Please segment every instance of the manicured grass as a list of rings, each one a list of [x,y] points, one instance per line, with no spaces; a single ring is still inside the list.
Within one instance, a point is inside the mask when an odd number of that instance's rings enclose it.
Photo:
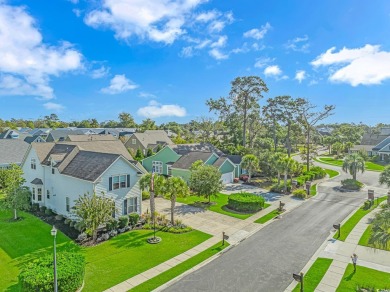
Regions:
[[[325,171],[329,176],[329,178],[332,178],[340,174],[339,173],[339,172],[334,170],[328,169],[324,169]]]
[[[185,234],[174,234],[163,232],[157,232],[162,239],[162,243],[155,245],[146,244],[146,239],[154,233],[149,230],[135,230],[120,235],[94,247],[82,248],[75,244],[68,238],[60,232],[57,233],[57,248],[58,252],[65,250],[84,253],[86,260],[86,270],[84,291],[102,291],[140,273],[190,249],[211,237],[212,236],[195,230]],[[0,291],[21,291],[18,282],[18,275],[24,264],[42,255],[52,254],[53,239],[50,233],[52,226],[27,213],[20,213],[24,220],[9,223],[12,213],[7,211],[0,211]]]
[[[390,289],[390,273],[379,271],[365,267],[361,266],[357,266],[355,273],[352,264],[348,264],[342,280],[338,287],[336,291],[339,292],[345,292],[356,291],[357,286],[361,287],[381,289]]]
[[[195,230],[191,232],[182,234],[174,234],[163,232],[157,232],[157,235],[162,238],[162,242],[156,245],[148,244],[145,239],[152,236],[153,232],[149,230],[137,230],[132,232],[124,233],[97,246],[84,249],[87,264],[86,268],[85,283],[83,291],[102,291],[122,282],[163,262],[190,249],[211,237],[210,235]]]
[[[142,292],[147,291],[151,291],[157,288],[166,283],[202,262],[224,249],[230,245],[226,241],[224,246],[222,245],[222,241],[206,250],[183,262],[178,265],[139,285],[130,290],[135,292],[137,291]]]
[[[372,232],[372,227],[370,224],[365,231],[360,239],[358,244],[360,245],[374,248],[374,246],[370,244],[369,245],[369,240],[371,236]],[[389,242],[386,249],[383,249],[389,251],[390,251],[390,244]],[[375,248],[380,249],[382,248],[375,247]]]
[[[209,205],[207,200],[203,197],[195,196],[190,196],[183,198],[177,198],[178,202],[194,206],[199,207],[215,212],[233,217],[240,219],[245,219],[251,216],[256,213],[246,213],[248,214],[239,213],[226,209],[225,207],[228,203],[228,195],[220,193],[217,197],[211,197],[211,205]],[[270,206],[270,204],[265,203],[264,209]]]
[[[310,268],[304,276],[304,291],[314,291],[315,289],[321,281],[323,277],[327,271],[333,260],[332,259],[324,258],[317,258],[317,259]],[[301,283],[297,284],[293,291],[294,292],[299,292],[300,290],[300,284]]]
[[[255,221],[253,222],[263,224],[279,215],[280,214],[281,214],[278,210],[278,209],[275,210],[263,216]]]
[[[317,184],[313,184],[312,186],[311,184],[310,192],[310,196],[315,196],[317,193]]]
[[[53,241],[50,231],[52,227],[29,213],[19,212],[18,215],[24,220],[16,221],[9,221],[13,216],[12,211],[7,211],[1,210],[0,215],[0,291],[4,291],[8,289],[11,291],[19,291],[18,282],[18,276],[20,267],[40,255],[45,254],[52,253]],[[57,234],[57,246],[59,251],[66,249],[78,249],[69,239],[59,231]]]
[[[345,240],[349,234],[361,219],[370,212],[377,207],[377,200],[375,200],[375,202],[373,206],[369,209],[365,210],[363,206],[356,211],[341,227],[341,235],[342,236],[338,237],[338,231],[334,234],[333,238],[343,241],[345,241]],[[379,198],[378,201],[379,204],[387,198],[387,196],[386,196]]]
[[[314,159],[316,160],[316,161],[331,165],[340,166],[341,168],[343,164],[343,160],[331,158],[332,157],[319,157]],[[365,166],[366,170],[377,171],[383,171],[385,167],[382,165],[367,161],[366,163],[365,161]]]

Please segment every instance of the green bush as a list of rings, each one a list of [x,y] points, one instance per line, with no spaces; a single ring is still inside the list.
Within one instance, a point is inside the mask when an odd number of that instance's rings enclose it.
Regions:
[[[75,221],[71,221],[69,224],[70,227],[74,227],[76,223]]]
[[[127,226],[129,222],[129,217],[127,216],[123,216],[119,217],[119,228],[123,228]]]
[[[64,223],[68,225],[69,223],[70,225],[71,219],[66,218],[64,221]]]
[[[297,198],[304,199],[306,199],[307,195],[307,192],[303,189],[297,189],[293,191],[293,196]]]
[[[342,186],[344,189],[351,190],[359,190],[363,187],[363,183],[360,182],[356,180],[350,179],[346,179],[342,181],[341,182]]]
[[[277,184],[277,183],[271,186],[271,187],[270,191],[272,192],[283,193],[284,189],[284,183],[282,182],[281,184]],[[287,186],[287,191],[290,192],[291,190],[291,185],[290,181],[288,181]]]
[[[255,212],[263,208],[264,206],[265,201],[263,197],[262,196],[258,196],[250,193],[235,193],[237,194],[232,194],[228,196],[228,203],[227,207],[230,209],[240,212]]]
[[[22,288],[22,291],[36,291],[45,292],[54,290],[53,284],[54,280],[53,269],[53,259],[52,255],[46,255],[48,256],[41,257],[27,264],[22,270],[19,276]],[[71,292],[75,291],[81,287],[84,278],[85,264],[84,257],[78,253],[72,253],[64,252],[57,254],[57,273],[58,291]]]
[[[45,213],[46,209],[46,206],[40,206],[40,208],[39,208],[42,213]]]
[[[45,211],[45,214],[49,216],[53,215],[53,213],[51,209],[49,208],[48,207]]]
[[[128,215],[129,219],[129,224],[134,227],[138,222],[140,217],[138,213],[132,213]]]
[[[109,232],[110,231],[118,229],[119,224],[118,220],[112,219],[110,221],[106,223],[106,228]]]
[[[364,204],[363,209],[366,210],[370,209],[373,203],[372,201],[368,200],[364,202]]]
[[[37,212],[39,209],[39,203],[33,203],[31,207],[31,209],[33,212]]]
[[[146,200],[150,198],[150,192],[145,190],[143,191],[142,192],[142,200]]]

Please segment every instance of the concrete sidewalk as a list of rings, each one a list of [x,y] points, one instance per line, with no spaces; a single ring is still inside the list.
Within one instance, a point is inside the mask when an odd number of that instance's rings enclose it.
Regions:
[[[347,266],[351,261],[351,255],[354,253],[358,255],[357,265],[367,267],[373,269],[390,273],[390,251],[386,251],[358,245],[360,239],[370,223],[375,214],[381,210],[377,208],[361,219],[348,236],[345,241],[345,242],[333,239],[333,232],[329,237],[315,254],[302,271],[306,272],[318,257],[325,258],[329,258],[333,259],[333,262],[317,287],[315,291],[324,292],[331,292],[336,290],[343,278],[344,273]],[[284,291],[292,291],[296,285],[296,282],[292,282],[290,286]],[[344,220],[344,224],[349,219],[348,217]],[[353,215],[353,211],[349,217]]]

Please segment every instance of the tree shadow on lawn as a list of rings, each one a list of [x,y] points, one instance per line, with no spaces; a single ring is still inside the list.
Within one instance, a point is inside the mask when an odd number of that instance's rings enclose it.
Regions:
[[[146,240],[148,239],[146,238],[152,237],[154,233],[153,230],[151,231],[146,233],[142,233],[135,231],[131,231],[120,235],[110,239],[104,243],[102,244],[109,244],[115,247],[116,248],[136,248],[148,244]],[[159,232],[157,228],[156,230],[156,234]]]
[[[179,205],[181,206],[176,206],[174,210],[176,215],[194,214],[203,213],[205,212],[207,208],[211,206],[211,205],[205,202],[198,201],[193,203],[186,205],[188,204]],[[171,212],[171,208],[167,209],[167,212]]]

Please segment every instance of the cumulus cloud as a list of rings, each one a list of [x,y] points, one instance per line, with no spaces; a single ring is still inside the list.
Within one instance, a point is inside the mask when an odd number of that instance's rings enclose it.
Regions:
[[[305,78],[306,80],[306,72],[303,70],[298,70],[297,72],[296,70],[295,80],[297,80],[300,84]]]
[[[327,66],[329,67],[329,80],[335,82],[346,83],[353,86],[364,85],[380,84],[384,81],[390,78],[390,52],[382,51],[379,45],[374,45],[366,44],[364,47],[353,49],[344,48],[337,52],[335,46],[329,49],[314,60],[311,63],[314,67]]]
[[[211,11],[204,12],[199,14],[195,17],[196,21],[203,22],[208,22],[217,18],[220,14],[221,13],[215,10],[213,10]]]
[[[268,22],[264,25],[260,27],[262,28],[259,29],[255,28],[248,31],[243,34],[244,37],[247,38],[253,38],[257,40],[264,38],[265,34],[272,28],[270,24]]]
[[[119,1],[111,0],[100,0],[100,7],[89,12],[85,18],[85,23],[93,28],[106,27],[113,30],[116,38],[126,40],[133,36],[148,40],[170,44],[174,42],[177,38],[185,33],[184,25],[189,21],[196,8],[206,0],[183,0],[179,1],[171,0],[123,0]]]
[[[294,51],[308,53],[309,51],[310,44],[308,43],[309,37],[306,35],[302,37],[297,37],[293,39],[288,41],[285,45],[286,48]]]
[[[281,75],[282,74],[282,70],[280,69],[278,65],[272,65],[265,68],[263,73],[268,77],[277,77]]]
[[[155,95],[147,92],[140,92],[139,95],[140,97],[145,98],[154,98],[155,100],[156,96]]]
[[[108,75],[110,69],[109,67],[101,66],[100,68],[92,70],[91,73],[91,77],[94,79],[99,79]]]
[[[254,67],[258,68],[262,68],[264,67],[275,60],[276,59],[272,59],[267,57],[260,57],[262,58],[258,58],[255,63]]]
[[[46,102],[48,103],[44,103],[43,105],[47,110],[56,111],[61,111],[65,109],[66,108],[62,105],[57,103],[50,102]]]
[[[130,80],[126,78],[127,77],[123,74],[124,75],[116,75],[111,79],[110,84],[109,86],[102,89],[101,90],[102,93],[111,94],[111,95],[118,94],[137,88],[138,86]]]
[[[217,41],[213,42],[210,46],[212,48],[217,48],[224,47],[226,45],[227,41],[227,36],[220,36]]]
[[[230,57],[226,54],[222,52],[219,49],[215,48],[214,48],[209,51],[210,56],[211,56],[217,60],[223,60],[228,58]]]
[[[149,118],[170,117],[174,116],[177,117],[183,117],[187,115],[186,110],[185,108],[178,105],[167,105],[159,104],[158,102],[154,101],[150,101],[148,105],[139,109],[138,108],[137,115]]]
[[[50,76],[58,76],[63,73],[77,70],[83,68],[82,59],[82,54],[78,51],[68,42],[64,42],[57,46],[50,45],[43,42],[43,37],[39,31],[35,21],[26,11],[24,7],[19,7],[7,5],[0,1],[0,57],[0,94],[15,95],[31,95],[46,99],[54,98],[53,88],[50,85]]]

